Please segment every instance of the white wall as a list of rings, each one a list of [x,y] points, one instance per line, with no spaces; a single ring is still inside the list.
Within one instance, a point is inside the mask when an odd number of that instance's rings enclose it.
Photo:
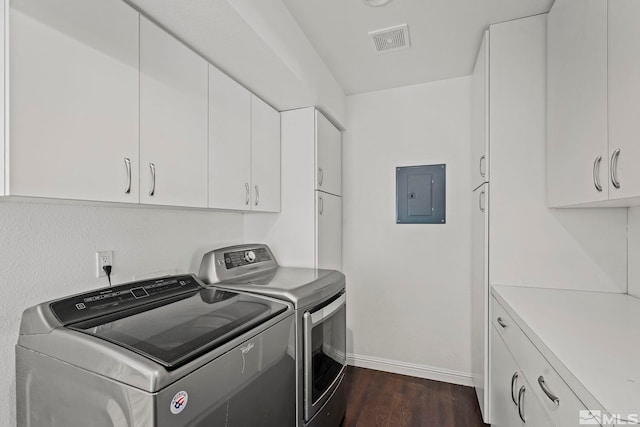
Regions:
[[[2,288],[0,302],[0,370],[4,373],[0,378],[0,426],[15,425],[15,379],[14,346],[17,340],[21,315],[25,308],[44,301],[108,285],[105,277],[98,280],[95,276],[95,251],[112,249],[114,265],[112,280],[114,284],[130,281],[132,277],[157,272],[197,272],[202,254],[216,247],[240,242],[243,237],[242,214],[160,208],[121,207],[0,200],[0,284]]]
[[[466,384],[470,383],[470,221],[470,77],[437,82],[351,96],[347,97],[347,129],[343,137],[343,266],[347,279],[348,301],[348,348],[352,363]],[[396,225],[395,220],[395,167],[400,166],[435,164],[447,164],[447,216],[445,225]]]

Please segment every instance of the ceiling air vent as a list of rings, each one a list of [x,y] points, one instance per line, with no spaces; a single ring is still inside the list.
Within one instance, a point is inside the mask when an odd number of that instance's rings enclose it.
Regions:
[[[377,53],[383,53],[398,50],[405,49],[410,47],[408,28],[407,24],[406,24],[373,31],[368,33],[372,38],[374,49]]]

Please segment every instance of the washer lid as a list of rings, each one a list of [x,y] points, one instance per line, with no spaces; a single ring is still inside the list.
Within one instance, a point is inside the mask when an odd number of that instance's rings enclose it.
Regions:
[[[118,318],[99,318],[66,326],[67,328],[83,332],[111,342],[131,350],[157,362],[169,369],[174,369],[227,342],[285,311],[287,307],[282,304],[249,295],[215,289],[202,289],[186,295],[177,300],[167,301],[159,306],[151,306],[138,313]]]
[[[262,297],[205,287],[192,275],[182,275],[130,283],[114,287],[105,288],[45,303],[24,312],[21,328],[21,341],[32,343],[28,347],[46,354],[38,345],[57,334],[52,332],[62,330],[81,332],[75,345],[76,350],[82,352],[85,347],[95,345],[95,339],[85,336],[87,334],[118,346],[118,353],[123,355],[131,351],[160,364],[169,370],[175,369],[200,356],[267,322],[290,309],[287,304]]]

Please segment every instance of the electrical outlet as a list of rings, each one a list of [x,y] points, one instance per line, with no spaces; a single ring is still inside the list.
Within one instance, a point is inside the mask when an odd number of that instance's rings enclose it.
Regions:
[[[105,277],[106,275],[103,269],[103,266],[108,265],[113,265],[112,261],[113,257],[112,251],[100,251],[96,253],[96,269],[97,277]]]

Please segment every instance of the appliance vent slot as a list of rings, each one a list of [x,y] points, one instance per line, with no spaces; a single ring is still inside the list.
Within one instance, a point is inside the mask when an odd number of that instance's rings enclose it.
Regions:
[[[372,40],[374,49],[376,53],[383,53],[398,50],[405,49],[410,47],[408,28],[407,24],[386,28],[374,31],[368,33]]]

